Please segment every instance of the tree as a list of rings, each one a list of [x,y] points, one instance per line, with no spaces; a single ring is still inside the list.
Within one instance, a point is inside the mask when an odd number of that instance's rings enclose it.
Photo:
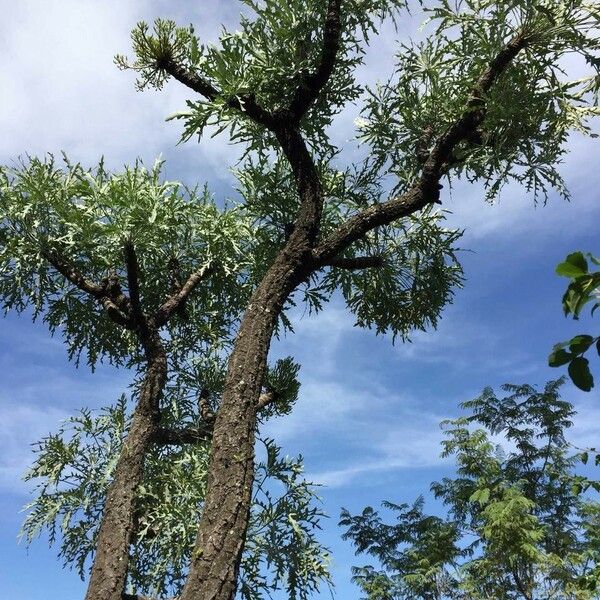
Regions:
[[[60,545],[60,554],[66,565],[76,568],[82,579],[87,576],[89,563],[96,546],[100,521],[112,474],[131,420],[127,413],[127,399],[123,396],[116,404],[95,415],[87,409],[67,421],[58,433],[41,440],[36,449],[37,459],[26,478],[38,481],[38,496],[30,503],[22,534],[30,541],[45,528],[52,542]],[[314,488],[302,478],[302,461],[282,457],[279,448],[270,440],[264,440],[265,459],[258,464],[248,531],[241,563],[240,596],[247,600],[263,598],[278,589],[285,589],[290,597],[305,599],[323,583],[329,584],[329,552],[317,542],[315,535],[322,514],[317,504]],[[134,513],[134,530],[128,568],[125,598],[153,596],[166,597],[177,596],[185,580],[186,569],[193,546],[201,506],[204,499],[210,444],[186,440],[179,430],[179,438],[167,445],[155,444],[146,454],[143,480],[137,491]],[[177,398],[178,411],[185,410],[185,402]]]
[[[592,316],[599,305],[600,271],[589,271],[588,262],[582,252],[575,252],[568,255],[565,260],[556,267],[557,274],[571,279],[562,300],[565,316],[572,315],[574,319],[578,319],[584,307],[589,303],[593,303],[591,310]],[[590,391],[594,385],[594,380],[589,368],[589,360],[583,356],[593,345],[600,356],[600,336],[594,336],[587,334],[580,334],[567,341],[555,345],[548,361],[550,367],[558,367],[568,364],[568,374],[575,385],[584,391]],[[588,255],[589,260],[595,265],[600,265],[600,261],[592,255]]]
[[[369,600],[421,598],[425,600],[458,599],[588,599],[600,597],[599,576],[600,557],[598,543],[600,503],[583,497],[574,467],[579,457],[572,452],[564,436],[574,414],[572,405],[559,397],[559,389],[564,380],[550,381],[541,392],[528,385],[504,385],[503,390],[509,394],[500,399],[489,387],[476,399],[463,404],[472,414],[445,423],[447,438],[443,443],[443,455],[456,457],[457,475],[432,484],[432,490],[449,511],[445,517],[424,515],[422,498],[412,506],[383,503],[396,514],[396,523],[388,526],[370,506],[356,517],[343,510],[340,524],[347,528],[344,536],[356,545],[358,553],[367,553],[375,557],[383,568],[379,572],[371,566],[354,569],[355,579]],[[507,449],[493,443],[492,436],[501,436]]]
[[[132,33],[135,59],[117,58],[119,66],[137,71],[139,88],[159,87],[174,78],[196,95],[176,118],[184,121],[184,140],[201,134],[206,125],[229,131],[232,140],[244,145],[246,155],[239,170],[241,214],[252,222],[254,233],[232,274],[248,293],[231,336],[231,349],[212,430],[210,463],[198,534],[181,600],[194,598],[230,600],[235,593],[253,490],[255,434],[268,378],[267,356],[276,328],[289,324],[284,311],[299,298],[316,311],[339,289],[359,325],[405,337],[414,329],[434,325],[462,277],[454,254],[458,233],[445,229],[436,205],[441,202],[441,181],[461,177],[484,183],[491,199],[508,180],[520,181],[537,197],[546,197],[551,186],[567,194],[557,169],[570,130],[588,131],[587,119],[597,112],[598,68],[597,8],[584,2],[442,3],[426,9],[435,27],[425,42],[402,46],[393,79],[367,93],[359,134],[370,156],[361,163],[342,169],[326,130],[340,109],[362,96],[363,89],[353,76],[364,46],[384,18],[397,18],[405,6],[400,0],[308,0],[244,2],[251,16],[242,18],[239,32],[223,32],[218,46],[202,46],[191,27],[178,27],[171,21],[157,20],[152,28],[142,22]],[[128,536],[105,543],[101,532],[88,595],[89,600],[113,600],[121,594]],[[588,62],[591,77],[566,82],[560,67],[563,56],[577,53]],[[123,279],[133,308],[137,295],[136,277]],[[132,485],[131,499],[123,511],[130,523],[136,486]],[[228,288],[226,307],[238,289]],[[109,501],[102,520],[110,521]],[[105,264],[93,268],[101,278]],[[69,241],[57,235],[59,246]]]
[[[227,347],[248,286],[240,276],[252,235],[251,224],[234,209],[219,212],[207,193],[186,192],[177,184],[160,181],[160,162],[150,172],[139,165],[120,174],[108,174],[101,164],[95,172],[67,162],[62,170],[51,157],[46,162],[33,159],[17,168],[1,170],[3,216],[0,291],[5,308],[21,311],[32,305],[35,317],[42,313],[52,332],[62,332],[71,357],[78,361],[83,353],[92,368],[101,359],[132,369],[134,410],[130,416],[125,396],[97,418],[85,410],[60,431],[39,443],[37,462],[27,477],[41,479],[38,498],[32,503],[23,531],[29,541],[45,526],[54,542],[60,524],[62,557],[84,577],[89,557],[94,557],[93,567],[103,575],[101,584],[116,585],[120,596],[128,582],[138,590],[162,594],[169,590],[179,591],[189,556],[206,485],[206,469],[214,419],[224,375],[223,352]],[[301,598],[322,580],[328,581],[326,550],[317,544],[313,534],[319,515],[311,486],[300,478],[301,464],[279,457],[279,450],[267,440],[267,462],[258,469],[265,475],[256,482],[252,524],[244,564],[243,596],[253,599],[287,579],[290,591]],[[298,395],[297,366],[287,359],[278,361],[269,371],[261,411],[264,418],[287,411]],[[278,479],[288,490],[279,497],[268,491],[269,480]],[[104,571],[118,549],[121,554],[111,577]],[[269,581],[260,569],[266,561],[273,576]],[[161,325],[167,325],[167,337],[158,334]],[[287,517],[296,514],[294,525]],[[294,540],[285,546],[286,535]]]

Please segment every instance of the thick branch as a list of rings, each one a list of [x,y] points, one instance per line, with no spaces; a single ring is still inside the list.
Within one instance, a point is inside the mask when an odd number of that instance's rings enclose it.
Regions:
[[[382,256],[358,256],[360,257],[348,258],[332,258],[320,264],[324,266],[349,270],[358,270],[370,268],[379,268],[383,266],[384,262]]]
[[[181,288],[167,299],[156,312],[154,319],[156,326],[160,327],[167,323],[173,313],[181,309],[190,295],[199,283],[212,275],[215,270],[211,264],[200,269],[192,274]]]
[[[386,202],[368,207],[344,223],[315,248],[313,255],[317,264],[324,264],[333,260],[341,252],[354,242],[360,239],[368,232],[376,228],[412,214],[439,199],[439,191],[428,196],[420,186],[414,186],[411,190],[400,196]]]
[[[454,148],[462,141],[467,140],[474,133],[485,117],[485,102],[483,97],[507,68],[511,62],[530,42],[526,35],[518,34],[501,50],[475,84],[473,88],[465,111],[438,141],[425,161],[421,178],[412,188],[402,195],[382,203],[368,207],[344,223],[315,249],[313,254],[316,261],[322,263],[330,260],[371,230],[415,213],[428,205],[439,201],[440,180],[450,166]]]
[[[104,279],[101,285],[87,278],[73,265],[60,256],[54,251],[43,251],[42,253],[45,259],[66,279],[79,289],[97,300],[103,307],[112,321],[128,329],[132,329],[133,325],[127,313],[127,308],[128,300],[120,291],[111,278]]]
[[[319,65],[314,72],[302,78],[290,104],[289,111],[294,122],[298,123],[318,96],[329,80],[335,68],[337,56],[340,50],[342,29],[341,20],[341,0],[329,0],[327,10],[324,29],[323,45]]]
[[[208,81],[197,74],[178,64],[170,57],[160,61],[159,67],[163,69],[175,79],[184,85],[212,102],[214,102],[222,93]],[[276,124],[276,120],[273,115],[258,104],[254,95],[251,94],[239,97],[234,97],[226,99],[226,103],[229,107],[246,115],[258,123],[263,125],[269,128],[273,128]]]
[[[277,138],[284,153],[292,169],[296,185],[301,202],[291,233],[285,247],[293,247],[306,246],[306,242],[311,248],[316,243],[323,207],[323,194],[320,176],[313,159],[300,132],[295,128],[287,126],[276,131]]]

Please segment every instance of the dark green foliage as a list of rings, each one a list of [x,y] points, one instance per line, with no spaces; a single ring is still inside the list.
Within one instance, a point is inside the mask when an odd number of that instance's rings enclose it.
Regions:
[[[600,304],[599,297],[600,281],[600,271],[589,271],[588,261],[582,252],[575,252],[568,255],[566,259],[556,267],[556,273],[571,280],[562,300],[565,316],[571,315],[577,321],[585,305],[592,303],[591,312],[592,316]],[[595,349],[600,356],[600,336],[595,337],[587,334],[580,334],[569,340],[555,345],[553,351],[550,355],[548,361],[550,367],[559,367],[568,364],[568,372],[571,379],[576,386],[584,391],[590,391],[594,386],[594,380],[589,367],[589,360],[583,356],[590,348]],[[590,262],[596,265],[600,265],[600,260],[591,255],[587,255]]]

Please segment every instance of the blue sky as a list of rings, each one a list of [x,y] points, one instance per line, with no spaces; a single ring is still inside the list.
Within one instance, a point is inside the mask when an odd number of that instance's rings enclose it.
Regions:
[[[547,206],[535,206],[520,188],[510,188],[496,205],[485,205],[480,188],[460,186],[442,197],[452,223],[465,228],[463,262],[468,280],[444,315],[438,330],[415,334],[412,343],[392,346],[391,339],[357,329],[341,304],[334,303],[316,318],[295,315],[296,334],[273,343],[273,356],[292,354],[302,365],[301,400],[292,416],[269,423],[263,433],[276,438],[288,454],[303,453],[308,477],[322,483],[321,495],[330,520],[324,524],[323,540],[334,550],[334,573],[339,598],[357,596],[349,581],[350,564],[364,563],[340,537],[336,525],[341,505],[353,511],[385,499],[403,503],[427,492],[429,482],[452,470],[450,464],[439,459],[440,420],[459,415],[458,403],[474,397],[484,386],[526,382],[540,384],[560,374],[545,365],[552,344],[593,327],[587,316],[577,324],[562,317],[560,301],[565,282],[553,274],[554,265],[575,248],[598,253],[600,166],[597,141],[574,137],[563,171],[573,195],[571,204],[553,197]],[[128,33],[137,20],[170,15],[182,23],[193,22],[204,39],[214,37],[221,22],[233,24],[240,6],[231,0],[182,3],[151,1],[28,0],[17,4],[0,0],[0,90],[0,163],[9,162],[21,154],[67,151],[71,158],[92,165],[102,154],[113,169],[141,157],[149,164],[160,154],[167,159],[166,176],[190,183],[208,181],[217,196],[231,195],[228,169],[237,154],[224,137],[176,147],[180,131],[176,123],[165,123],[165,117],[181,109],[187,96],[179,86],[169,84],[162,93],[135,93],[131,74],[119,72],[112,63],[113,54],[129,50]],[[98,407],[114,401],[129,382],[128,373],[102,369],[93,375],[68,363],[61,339],[52,339],[42,324],[32,324],[26,316],[9,315],[0,326],[0,596],[18,600],[81,599],[84,587],[75,574],[64,570],[43,538],[28,550],[15,542],[29,490],[19,479],[31,459],[31,442],[56,429],[60,421],[82,406]],[[580,410],[570,438],[579,445],[593,444],[598,435],[600,408],[596,392],[585,394],[568,385],[563,392]],[[361,77],[370,81],[390,73],[395,35],[387,26],[371,51]],[[342,143],[351,138],[352,110],[342,115],[332,134]],[[415,30],[410,20],[403,25],[403,32]]]

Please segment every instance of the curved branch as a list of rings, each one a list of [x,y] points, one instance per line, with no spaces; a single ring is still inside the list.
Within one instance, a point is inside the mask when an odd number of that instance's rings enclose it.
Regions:
[[[312,103],[316,100],[334,72],[337,56],[340,50],[342,29],[341,16],[341,0],[329,0],[324,27],[323,44],[319,65],[314,72],[306,76],[302,77],[293,97],[288,110],[294,122],[298,123],[306,113]]]
[[[171,56],[161,61],[158,66],[175,79],[190,89],[204,97],[212,103],[223,94],[221,92],[208,81],[194,72],[181,65],[177,64]],[[226,99],[226,103],[229,108],[236,110],[248,116],[256,122],[271,129],[275,127],[277,123],[277,119],[270,112],[259,105],[254,95],[250,94],[239,97],[234,97]]]
[[[469,139],[485,117],[486,111],[484,96],[498,79],[506,70],[514,58],[529,44],[530,40],[525,34],[516,34],[490,63],[473,87],[465,111],[448,129],[437,142],[425,160],[421,177],[410,190],[398,197],[379,204],[370,206],[349,219],[319,245],[313,252],[316,261],[320,262],[329,261],[370,230],[415,213],[428,205],[439,202],[440,179],[446,173],[452,162],[453,151],[460,142]]]
[[[160,327],[167,323],[172,314],[177,311],[183,306],[192,292],[200,282],[207,279],[214,273],[215,269],[212,265],[208,265],[193,273],[187,280],[180,289],[170,296],[159,308],[156,312],[154,318],[154,322],[157,327]]]
[[[66,279],[76,287],[97,300],[104,308],[111,320],[127,329],[133,329],[133,324],[128,314],[129,299],[121,293],[118,283],[115,283],[114,278],[106,278],[100,285],[85,277],[76,267],[61,256],[55,251],[47,251],[43,250],[41,255]]]

